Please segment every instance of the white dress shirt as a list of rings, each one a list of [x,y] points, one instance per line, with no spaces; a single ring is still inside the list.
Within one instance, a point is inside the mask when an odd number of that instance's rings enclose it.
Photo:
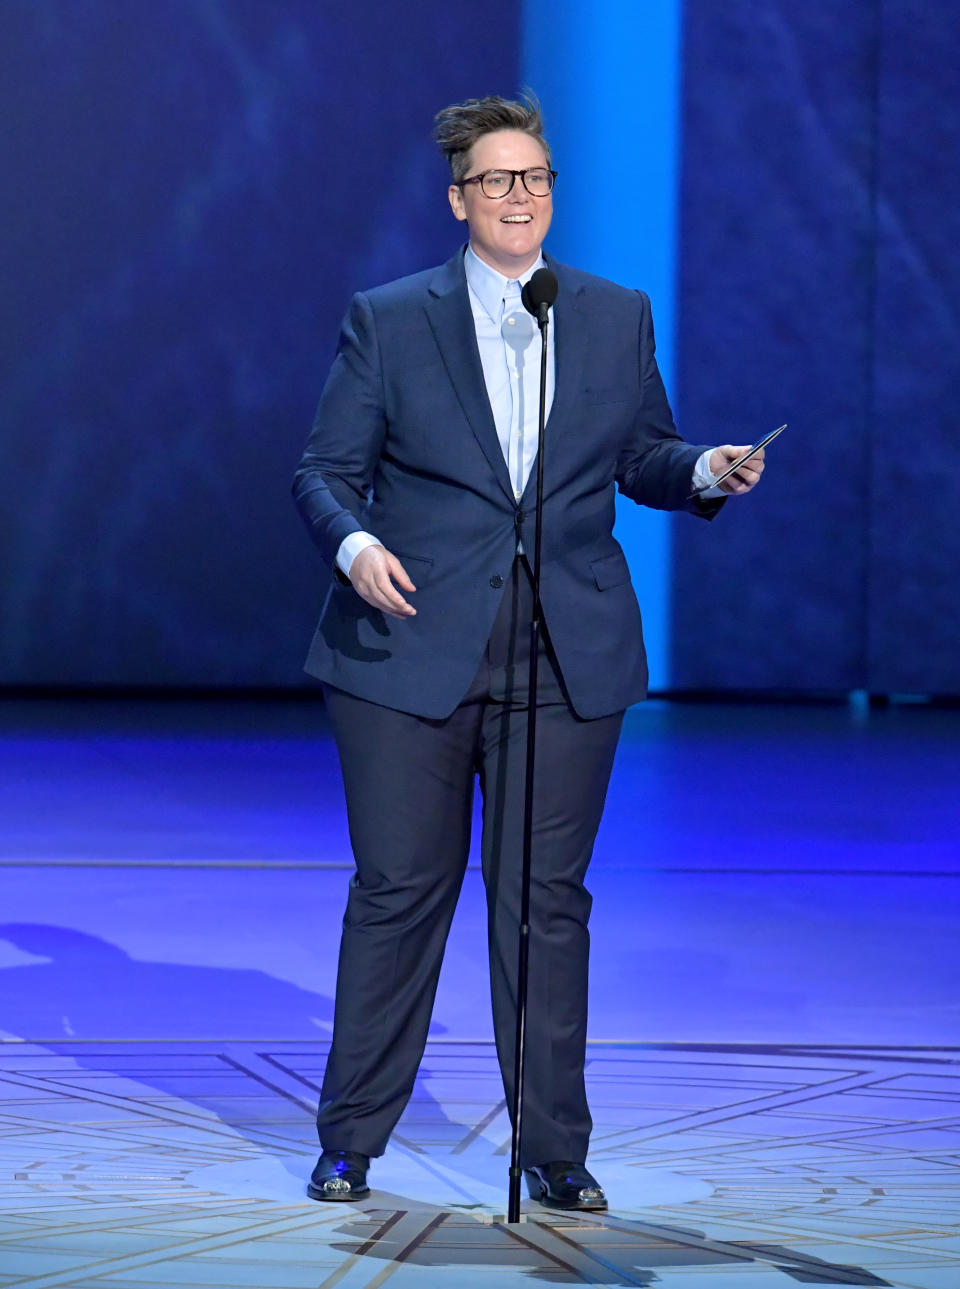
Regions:
[[[540,349],[538,326],[521,301],[521,290],[535,272],[544,265],[542,256],[516,280],[505,277],[483,261],[468,247],[464,257],[469,296],[486,388],[498,436],[517,502],[523,493],[537,454],[539,415]],[[555,365],[554,332],[550,326],[547,335],[546,415],[550,413],[555,391]]]

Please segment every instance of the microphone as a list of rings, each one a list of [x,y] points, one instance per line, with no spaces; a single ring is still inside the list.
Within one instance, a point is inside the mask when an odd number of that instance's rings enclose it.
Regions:
[[[543,267],[536,271],[522,289],[521,294],[522,303],[528,312],[535,316],[541,329],[547,324],[549,308],[557,298],[559,283],[554,273],[549,268]]]

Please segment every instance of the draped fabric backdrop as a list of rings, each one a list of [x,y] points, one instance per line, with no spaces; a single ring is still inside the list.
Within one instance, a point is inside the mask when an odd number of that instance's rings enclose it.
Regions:
[[[960,370],[960,99],[953,84],[960,59],[960,24],[921,0],[862,0],[838,10],[828,3],[711,4],[709,0],[687,0],[677,406],[687,437],[740,441],[786,420],[791,428],[770,448],[770,477],[747,505],[731,504],[709,533],[675,523],[672,683],[681,688],[756,688],[957,694],[960,689],[960,451],[956,406]]]
[[[2,5],[0,134],[6,193],[4,339],[0,354],[4,424],[4,612],[0,680],[10,683],[297,685],[326,580],[290,499],[290,485],[351,292],[446,259],[463,238],[446,205],[447,172],[429,137],[435,110],[484,86],[508,95],[517,87],[518,14],[507,0],[472,8],[381,4],[333,5],[307,0],[161,0],[148,4],[23,0]]]

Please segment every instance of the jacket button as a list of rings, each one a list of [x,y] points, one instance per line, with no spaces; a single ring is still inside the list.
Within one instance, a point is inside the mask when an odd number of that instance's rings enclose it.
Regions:
[[[490,586],[495,589],[502,587],[504,580],[503,576],[499,574],[496,574],[490,577],[489,582]]]
[[[516,522],[518,525],[523,523],[525,519],[525,513],[523,509],[518,509],[516,513]]]

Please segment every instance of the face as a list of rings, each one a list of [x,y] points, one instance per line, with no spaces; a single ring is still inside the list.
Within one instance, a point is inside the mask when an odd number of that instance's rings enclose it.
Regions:
[[[478,256],[506,277],[516,278],[537,260],[552,217],[552,194],[537,198],[527,192],[521,180],[517,178],[511,191],[505,198],[489,198],[484,195],[479,184],[467,184],[463,189],[452,184],[447,192],[455,218],[468,224],[471,245]],[[547,165],[543,148],[533,137],[521,131],[503,130],[483,136],[472,148],[467,177],[493,169],[519,170]]]

